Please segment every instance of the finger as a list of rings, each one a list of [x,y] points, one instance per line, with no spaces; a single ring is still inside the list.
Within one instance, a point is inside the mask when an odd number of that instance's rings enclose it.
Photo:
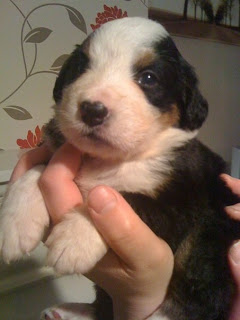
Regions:
[[[225,211],[226,211],[228,215],[230,215],[233,219],[240,220],[240,203],[237,203],[237,204],[230,206],[225,207]]]
[[[44,143],[43,145],[35,149],[29,151],[23,154],[19,160],[12,173],[10,180],[10,182],[14,182],[29,170],[35,166],[39,164],[43,164],[48,162],[52,155],[52,153],[49,149]]]
[[[240,196],[240,180],[236,178],[234,178],[229,175],[225,174],[221,174],[222,181],[223,179],[227,185],[236,195]]]
[[[240,301],[240,295],[237,295],[236,300],[233,304],[232,308],[230,313],[229,320],[239,320],[240,318],[240,304],[237,302]]]
[[[240,241],[237,241],[237,242],[233,244],[229,251],[229,261],[232,273],[236,281],[239,292],[240,292]]]
[[[73,181],[76,176],[80,166],[81,158],[80,151],[75,148],[70,144],[66,143],[60,149],[56,151],[42,175],[39,182],[40,187],[47,207],[50,215],[54,224],[58,223],[62,219],[63,215],[73,208],[80,205],[82,202],[82,197],[78,188],[74,181]]]
[[[161,260],[161,265],[171,268],[172,262],[172,255],[171,250],[164,240],[158,238],[152,231],[136,214],[133,210],[122,197],[121,195],[111,188],[103,186],[100,186],[93,189],[90,193],[88,199],[88,207],[94,223],[108,244],[113,250],[127,265],[133,269],[146,268],[146,264],[159,264],[159,260]],[[152,250],[148,250],[150,246]]]
[[[49,163],[49,165],[51,165],[46,168],[47,171],[50,167],[51,169],[51,173],[54,175],[59,175],[72,180],[75,178],[81,164],[81,154],[79,150],[69,143],[65,143],[55,152],[52,158]]]
[[[237,241],[231,248],[229,252],[229,264],[235,281],[237,288],[237,290],[230,316],[229,320],[236,320],[240,319],[240,302],[239,304],[240,298],[240,241]]]

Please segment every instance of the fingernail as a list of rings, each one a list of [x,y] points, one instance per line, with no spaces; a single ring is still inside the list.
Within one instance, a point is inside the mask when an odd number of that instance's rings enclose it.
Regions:
[[[238,203],[232,206],[232,207],[235,211],[235,212],[240,214],[240,203]]]
[[[233,261],[236,265],[239,265],[240,263],[240,241],[238,241],[231,247],[230,252],[230,256]]]
[[[88,207],[93,210],[97,213],[102,214],[104,214],[112,210],[113,210],[116,205],[117,201],[117,199],[114,193],[110,190],[107,188],[103,186],[99,186],[90,191],[88,198]]]
[[[236,204],[231,206],[227,206],[226,209],[227,212],[236,216],[237,215],[239,215],[240,217],[240,203],[238,203]]]

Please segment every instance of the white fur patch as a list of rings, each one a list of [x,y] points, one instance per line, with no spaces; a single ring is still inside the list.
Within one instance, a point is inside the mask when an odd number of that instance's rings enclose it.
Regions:
[[[161,134],[159,139],[156,140],[151,147],[148,152],[142,154],[140,158],[110,165],[112,164],[107,163],[102,165],[94,160],[91,162],[90,158],[86,163],[84,163],[75,181],[86,198],[88,192],[95,186],[103,184],[114,188],[118,191],[123,191],[135,193],[141,193],[146,195],[153,196],[158,188],[165,182],[166,173],[170,170],[169,160],[173,157],[172,150],[183,145],[196,136],[197,131],[191,132],[187,132],[183,130],[174,128],[169,128]]]
[[[38,245],[44,234],[49,224],[49,216],[38,185],[38,180],[43,171],[46,166],[37,166],[29,171],[14,183],[9,185],[0,210],[0,253],[5,261],[9,263],[10,261],[18,259],[24,254],[28,253],[34,249]]]
[[[38,181],[45,167],[46,166],[36,166],[25,174],[19,179],[8,187],[0,212],[0,252],[4,261],[8,263],[12,261],[20,258],[25,254],[30,253],[39,243],[42,239],[46,230],[49,225],[49,215],[47,210],[40,190],[38,185]],[[105,254],[108,248],[103,239],[98,232],[90,219],[86,209],[82,207],[65,215],[63,220],[54,227],[46,243],[49,248],[47,261],[49,265],[54,267],[57,272],[66,274],[79,273],[84,273],[90,270]]]
[[[68,303],[58,306],[54,306],[44,310],[41,314],[40,320],[45,320],[48,315],[48,319],[55,320],[96,320],[94,316],[94,308],[92,305],[84,303]]]
[[[46,244],[49,249],[47,260],[47,264],[55,269],[59,274],[83,274],[91,270],[100,259],[106,254],[108,247],[89,217],[87,210],[83,206],[73,210],[65,215],[63,220],[54,227],[46,242]]]
[[[116,72],[119,73],[119,67],[122,72],[125,65],[129,74],[130,67],[134,64],[141,53],[148,48],[152,48],[153,44],[154,43],[168,36],[168,32],[159,23],[143,18],[135,17],[133,18],[126,18],[113,21],[103,25],[103,26],[94,33],[90,46],[89,51],[91,62],[91,68],[95,70],[101,67],[101,71],[105,71],[104,66],[111,65],[112,73],[112,77]],[[110,72],[108,76],[111,76]]]

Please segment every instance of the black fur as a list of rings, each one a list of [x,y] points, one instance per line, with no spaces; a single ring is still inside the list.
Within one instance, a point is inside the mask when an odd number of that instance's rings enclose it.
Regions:
[[[81,74],[85,72],[88,67],[89,61],[88,57],[87,56],[84,52],[84,44],[76,46],[76,48],[64,64],[57,79],[55,83],[55,86],[53,92],[53,97],[56,103],[60,102],[62,98],[63,90],[77,79]]]
[[[198,141],[194,139],[185,146],[175,150],[176,158],[171,164],[173,169],[169,182],[164,189],[159,192],[156,198],[152,198],[139,194],[122,193],[124,197],[146,224],[160,237],[167,241],[175,255],[175,268],[166,299],[162,306],[161,310],[172,320],[227,320],[234,292],[234,286],[228,265],[227,254],[229,247],[233,241],[240,237],[240,223],[229,218],[224,211],[224,207],[240,201],[224,184],[219,176],[225,169],[225,164],[221,158],[212,152]],[[109,308],[105,309],[102,306],[104,293],[100,289],[99,298],[102,304],[98,303],[97,320],[113,320],[113,315],[109,313]],[[189,252],[178,253],[178,249],[184,241],[190,247]],[[182,263],[183,255],[186,255]]]
[[[224,161],[194,138],[185,145],[174,150],[174,160],[168,160],[172,171],[166,172],[166,183],[164,187],[159,185],[159,191],[155,199],[141,194],[122,193],[125,198],[144,221],[160,237],[167,241],[175,255],[175,268],[166,299],[162,306],[161,311],[172,320],[227,320],[235,288],[228,266],[227,253],[230,246],[233,241],[240,238],[240,223],[229,218],[224,211],[224,207],[240,201],[224,184],[218,176],[226,170]],[[158,82],[156,86],[142,89],[150,103],[163,112],[168,112],[172,104],[176,104],[179,112],[179,120],[176,126],[188,131],[200,128],[207,115],[208,106],[198,89],[198,82],[194,70],[182,57],[171,39],[166,38],[154,45],[158,58],[155,62],[141,70],[134,70],[136,81],[142,72],[149,70],[157,75]],[[57,80],[54,90],[54,98],[57,103],[61,101],[64,88],[69,85],[89,67],[89,60],[82,47],[78,46],[63,67]],[[97,320],[113,320],[112,306],[110,297],[101,289],[97,287],[96,316]],[[182,249],[185,244],[186,250]]]
[[[180,110],[180,121],[179,125],[181,129],[192,130],[200,128],[202,124],[206,118],[208,113],[208,103],[201,94],[198,88],[198,80],[192,66],[190,66],[186,60],[182,57],[175,44],[171,38],[169,36],[156,45],[156,49],[160,56],[160,61],[165,61],[166,65],[165,67],[167,71],[172,70],[172,75],[175,75],[170,83],[166,83],[166,90],[175,90],[171,95],[175,97],[177,103]],[[165,78],[169,78],[165,76],[163,79],[163,83]]]
[[[180,118],[178,125],[181,128],[187,130],[192,130],[200,128],[207,116],[208,112],[208,104],[201,94],[198,88],[198,80],[193,69],[181,55],[170,37],[166,37],[166,38],[155,44],[154,48],[158,58],[153,63],[142,69],[133,71],[138,76],[144,71],[148,70],[156,74],[158,81],[158,85],[151,87],[143,88],[147,98],[151,104],[161,109],[161,112],[168,112],[173,104],[178,104]]]

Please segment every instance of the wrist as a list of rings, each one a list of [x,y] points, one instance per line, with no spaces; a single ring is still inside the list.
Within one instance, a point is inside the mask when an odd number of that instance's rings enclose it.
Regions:
[[[113,308],[114,320],[142,320],[145,318],[141,317],[141,311],[139,315],[138,309],[137,311],[136,308],[128,302],[124,301],[116,300],[117,301],[113,301]]]
[[[113,306],[114,320],[145,320],[150,319],[152,314],[156,312],[156,311],[159,307],[159,300],[157,301],[149,300],[151,301],[146,301],[146,299],[140,299],[137,301],[122,301],[118,299],[115,302],[113,299]]]

